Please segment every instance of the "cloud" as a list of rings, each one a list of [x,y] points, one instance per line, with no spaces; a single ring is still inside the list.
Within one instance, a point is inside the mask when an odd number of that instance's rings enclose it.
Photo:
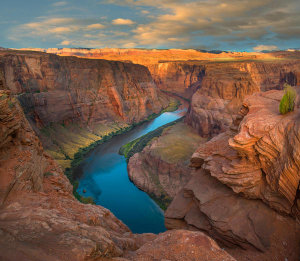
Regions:
[[[135,22],[129,19],[117,18],[119,19],[114,19],[112,22],[112,24],[117,25],[131,25],[135,24]]]
[[[258,45],[252,48],[254,49],[252,50],[257,51],[269,51],[278,50],[278,47],[274,45]]]
[[[128,42],[130,43],[126,43],[121,46],[124,48],[133,48],[137,46],[137,44],[133,42]]]
[[[152,21],[147,23],[139,24],[133,30],[135,40],[142,46],[165,45],[176,44],[185,41],[190,44],[201,39],[205,40],[208,37],[216,42],[223,41],[237,43],[243,41],[252,42],[254,41],[261,42],[268,36],[274,40],[283,39],[299,39],[300,31],[300,5],[298,0],[234,0],[230,1],[216,0],[142,0],[107,0],[108,3],[116,5],[127,5],[138,8],[143,7],[150,7],[157,11],[151,11]]]
[[[66,46],[71,44],[71,41],[67,40],[62,41],[59,45],[65,45]]]
[[[58,2],[51,4],[56,7],[59,7],[64,6],[68,4],[66,1],[62,1]]]
[[[96,30],[105,28],[105,26],[101,24],[97,23],[98,24],[91,24],[86,27],[87,30]]]

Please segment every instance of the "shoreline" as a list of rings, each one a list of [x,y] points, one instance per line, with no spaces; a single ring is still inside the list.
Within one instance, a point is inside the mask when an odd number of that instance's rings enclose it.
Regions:
[[[79,166],[93,150],[100,145],[110,140],[114,137],[128,132],[133,129],[133,128],[142,124],[150,121],[158,117],[162,114],[166,112],[171,112],[175,111],[183,105],[179,99],[175,99],[174,101],[169,103],[167,107],[162,109],[159,113],[154,113],[150,115],[145,119],[139,122],[131,124],[127,127],[122,128],[116,131],[114,131],[102,137],[98,140],[92,143],[88,147],[79,148],[77,152],[74,155],[74,157],[71,162],[70,167],[64,168],[64,173],[67,177],[73,186],[73,194],[77,200],[83,203],[90,204],[95,204],[94,200],[90,197],[84,197],[78,194],[77,189],[79,184],[78,177],[74,177],[74,172]]]

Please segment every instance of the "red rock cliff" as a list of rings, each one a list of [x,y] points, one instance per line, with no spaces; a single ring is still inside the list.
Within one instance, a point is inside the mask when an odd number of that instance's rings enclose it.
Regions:
[[[18,94],[26,115],[34,121],[44,125],[51,123],[76,122],[90,125],[105,120],[114,121],[137,122],[154,113],[158,113],[167,103],[166,97],[158,91],[147,68],[143,66],[113,61],[81,59],[74,57],[63,57],[36,52],[0,51],[0,65],[2,77],[12,94]]]
[[[300,253],[299,222],[295,219],[299,219],[299,164],[300,160],[298,151],[299,145],[299,106],[295,111],[285,115],[279,115],[279,102],[284,92],[272,90],[264,93],[257,93],[245,99],[239,116],[230,129],[201,145],[193,155],[191,161],[192,165],[195,169],[192,177],[186,186],[178,193],[165,213],[167,228],[179,228],[198,229],[206,232],[229,248],[228,251],[239,260],[274,260],[275,258],[293,260],[298,260]],[[245,250],[238,249],[237,245]]]

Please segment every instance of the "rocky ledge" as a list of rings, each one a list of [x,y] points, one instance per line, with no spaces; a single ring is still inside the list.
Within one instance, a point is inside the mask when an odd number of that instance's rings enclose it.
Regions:
[[[283,91],[270,91],[263,93],[257,93],[245,99],[239,115],[229,130],[217,136],[199,147],[192,157],[191,166],[195,168],[187,185],[178,193],[165,213],[166,225],[169,229],[180,228],[205,231],[224,246],[226,250],[239,260],[298,260],[300,253],[300,227],[297,218],[299,219],[299,156],[300,110],[298,105],[295,111],[284,115],[279,115],[279,102],[283,94]]]

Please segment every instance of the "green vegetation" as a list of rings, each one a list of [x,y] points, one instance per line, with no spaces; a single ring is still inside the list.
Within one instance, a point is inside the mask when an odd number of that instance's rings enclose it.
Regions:
[[[119,155],[124,155],[127,161],[128,161],[130,157],[134,155],[134,154],[142,151],[143,149],[153,138],[158,137],[161,135],[164,129],[171,126],[175,124],[183,119],[183,117],[179,119],[170,123],[164,125],[160,127],[155,130],[148,133],[139,138],[132,141],[127,144],[123,145],[120,149],[119,153],[121,154]]]
[[[45,172],[44,175],[44,177],[49,177],[55,175],[51,172]]]
[[[198,146],[201,143],[206,141],[206,139],[199,136],[197,132],[191,127],[187,125],[180,121],[172,126],[166,127],[160,135],[164,137],[157,137],[149,141],[147,144],[155,142],[158,138],[156,145],[151,148],[151,154],[165,162],[172,164],[176,164],[189,165],[189,161],[191,156]],[[158,173],[152,169],[152,165],[144,164],[143,167],[145,171],[149,176],[151,182],[159,192],[160,196],[150,193],[149,196],[164,210],[170,205],[171,200],[160,181]]]
[[[284,87],[285,92],[282,98],[279,106],[279,110],[281,114],[285,114],[294,110],[296,96],[297,96],[295,89],[291,86],[287,84],[285,84]]]
[[[72,183],[73,187],[73,194],[77,200],[85,204],[95,204],[95,203],[92,197],[84,197],[80,195],[77,191],[79,184],[79,182],[77,181],[75,181]]]
[[[159,146],[152,147],[151,153],[157,157],[168,163],[173,164],[181,163],[188,165],[191,157],[194,152],[197,148],[199,144],[206,141],[206,139],[199,136],[197,132],[192,128],[181,121],[173,126],[165,129],[162,135],[164,136],[159,141]]]

